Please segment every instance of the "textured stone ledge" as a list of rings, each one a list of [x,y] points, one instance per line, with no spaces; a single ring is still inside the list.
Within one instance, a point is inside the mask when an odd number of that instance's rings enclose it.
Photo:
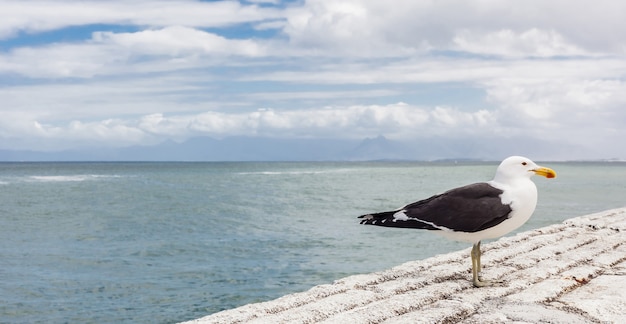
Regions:
[[[437,322],[454,323],[542,322],[561,323],[626,323],[626,207],[570,219],[562,223],[522,233],[483,245],[483,276],[488,279],[502,280],[504,284],[485,288],[474,288],[471,283],[471,264],[468,249],[418,261],[409,262],[381,272],[346,277],[331,284],[316,286],[305,292],[292,294],[267,302],[251,304],[213,314],[187,323],[433,323]]]

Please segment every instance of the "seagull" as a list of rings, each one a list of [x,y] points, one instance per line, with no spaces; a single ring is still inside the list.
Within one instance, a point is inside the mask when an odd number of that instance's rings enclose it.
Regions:
[[[526,222],[534,212],[537,201],[537,189],[530,177],[536,175],[551,178],[556,178],[556,172],[549,168],[539,166],[528,158],[517,156],[511,156],[502,161],[497,170],[492,181],[476,183],[452,189],[423,200],[411,203],[396,210],[369,214],[359,216],[361,224],[391,227],[410,228],[430,230],[450,239],[474,244],[471,252],[473,284],[476,288],[492,285],[492,281],[482,280],[479,275],[481,271],[481,255],[480,244],[482,240],[498,238],[518,228]]]

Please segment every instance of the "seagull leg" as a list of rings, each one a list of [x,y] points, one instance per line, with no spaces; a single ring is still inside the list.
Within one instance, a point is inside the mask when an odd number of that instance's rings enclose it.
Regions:
[[[492,283],[488,281],[482,281],[479,276],[479,274],[481,271],[481,263],[480,259],[481,257],[480,244],[480,240],[478,243],[474,244],[471,253],[472,265],[473,285],[476,287],[483,287],[491,285]]]
[[[475,246],[476,251],[477,255],[477,271],[479,274],[482,270],[481,261],[481,255],[482,255],[480,247],[481,243],[481,241],[479,241]]]

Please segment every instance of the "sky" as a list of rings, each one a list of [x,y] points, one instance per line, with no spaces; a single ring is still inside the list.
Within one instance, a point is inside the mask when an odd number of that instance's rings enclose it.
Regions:
[[[315,0],[293,1],[269,0],[229,1],[159,0],[144,1],[0,0],[0,149],[49,151],[86,148],[154,145],[169,140],[180,142],[199,136],[218,138],[239,137],[353,139],[379,136],[402,141],[448,138],[477,145],[484,138],[529,138],[529,142],[544,141],[576,149],[576,158],[626,158],[626,1],[533,0],[526,1],[466,0],[388,0]]]

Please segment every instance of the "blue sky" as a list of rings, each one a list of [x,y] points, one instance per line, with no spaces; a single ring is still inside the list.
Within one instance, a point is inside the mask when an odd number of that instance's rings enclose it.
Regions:
[[[118,147],[155,144],[167,140],[183,141],[194,136],[256,136],[280,138],[363,138],[381,135],[398,140],[441,138],[462,139],[474,144],[486,137],[543,140],[578,149],[565,158],[626,158],[626,83],[626,4],[622,1],[547,1],[395,1],[392,7],[386,0],[248,1],[57,1],[0,0],[0,149],[59,150],[89,147]]]

